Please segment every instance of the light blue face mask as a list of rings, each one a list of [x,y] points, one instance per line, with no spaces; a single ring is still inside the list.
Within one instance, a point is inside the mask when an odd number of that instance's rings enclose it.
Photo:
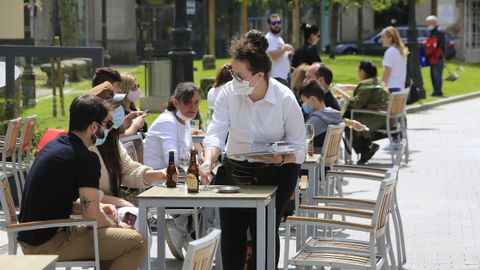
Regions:
[[[306,104],[306,103],[305,101],[302,105],[302,107],[303,111],[307,114],[311,114],[313,111],[313,109]]]
[[[95,144],[97,146],[99,146],[103,144],[107,138],[109,131],[108,129],[104,129],[103,132],[103,136],[101,138],[95,134],[96,139]],[[100,125],[97,123],[99,126],[100,129]]]
[[[109,113],[112,115],[113,128],[118,129],[123,123],[125,115],[125,112],[122,106],[120,106],[112,112]]]

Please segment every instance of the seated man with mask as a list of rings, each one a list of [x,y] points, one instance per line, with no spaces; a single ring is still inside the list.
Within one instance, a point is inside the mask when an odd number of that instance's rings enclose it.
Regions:
[[[99,191],[100,163],[98,157],[87,149],[98,140],[102,141],[107,135],[113,124],[105,103],[100,99],[91,95],[83,95],[74,99],[70,107],[70,114],[69,133],[52,140],[38,153],[27,177],[19,220],[25,222],[68,218],[73,211],[82,213],[83,218],[96,219],[98,226],[99,251],[102,269],[138,269],[147,251],[147,242],[140,234],[118,219],[115,208],[111,205],[100,204]],[[59,260],[88,260],[94,258],[93,237],[92,229],[87,227],[72,227],[68,228],[54,228],[20,232],[18,238],[23,250],[24,254],[59,254]]]

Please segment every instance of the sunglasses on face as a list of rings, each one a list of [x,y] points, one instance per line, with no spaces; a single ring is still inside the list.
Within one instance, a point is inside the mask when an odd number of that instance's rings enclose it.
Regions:
[[[271,24],[273,26],[280,26],[281,25],[281,21],[272,21]]]
[[[103,120],[105,121],[101,121],[101,123],[96,123],[103,127],[102,124],[103,123],[107,124],[106,125],[106,129],[110,129],[112,128],[114,124],[112,120]]]
[[[228,70],[230,74],[233,78],[239,82],[242,82],[243,80],[243,78],[239,75],[235,74],[232,69],[230,69]]]

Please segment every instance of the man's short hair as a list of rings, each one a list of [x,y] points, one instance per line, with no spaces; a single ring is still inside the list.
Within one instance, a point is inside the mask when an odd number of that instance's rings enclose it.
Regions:
[[[333,78],[333,74],[331,70],[325,64],[316,62],[318,63],[313,63],[312,66],[314,66],[316,68],[315,75],[317,78],[322,77],[324,77],[326,84],[330,84],[332,82]]]
[[[272,19],[277,18],[281,19],[280,18],[280,15],[277,13],[272,13],[272,15],[271,13],[267,19],[268,23],[270,24]]]
[[[315,80],[310,80],[307,84],[300,87],[299,92],[299,96],[304,96],[307,98],[314,96],[321,102],[325,102],[325,94],[324,90],[319,83]]]
[[[81,96],[75,97],[70,106],[70,110],[69,131],[85,131],[92,122],[100,123],[104,120],[108,113],[107,106],[103,100],[95,96],[89,94],[85,94]]]
[[[92,87],[94,87],[106,81],[108,81],[112,84],[115,82],[122,82],[120,73],[116,70],[112,69],[108,67],[101,67],[96,69],[92,79]]]

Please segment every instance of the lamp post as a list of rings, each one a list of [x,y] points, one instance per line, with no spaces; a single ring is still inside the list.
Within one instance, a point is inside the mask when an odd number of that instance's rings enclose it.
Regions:
[[[24,69],[22,75],[22,87],[23,101],[22,103],[24,107],[34,107],[35,105],[36,90],[35,85],[35,74],[33,70],[32,63],[32,57],[25,57],[25,64]],[[32,27],[31,20],[31,16],[35,11],[35,7],[25,5],[24,10],[24,39],[25,45],[35,45],[31,37]],[[29,1],[25,1],[26,5],[30,3]]]
[[[102,46],[104,49],[104,66],[110,66],[110,56],[108,52],[107,45],[107,25],[106,4],[106,0],[102,0],[102,12],[101,16],[102,22]]]
[[[195,54],[191,47],[190,40],[191,30],[187,27],[186,10],[186,0],[175,0],[175,15],[174,28],[172,32],[173,40],[173,44],[172,49],[169,53],[172,64],[172,86],[171,92],[172,94],[178,83],[189,81],[193,81],[193,58]]]
[[[423,84],[422,74],[421,73],[419,61],[419,46],[417,38],[417,33],[415,15],[415,0],[408,0],[408,19],[409,17],[408,26],[409,26],[407,31],[408,37],[408,46],[409,50],[407,70],[408,74],[408,78],[412,79],[414,84],[419,90],[420,98],[426,98],[426,93]]]

